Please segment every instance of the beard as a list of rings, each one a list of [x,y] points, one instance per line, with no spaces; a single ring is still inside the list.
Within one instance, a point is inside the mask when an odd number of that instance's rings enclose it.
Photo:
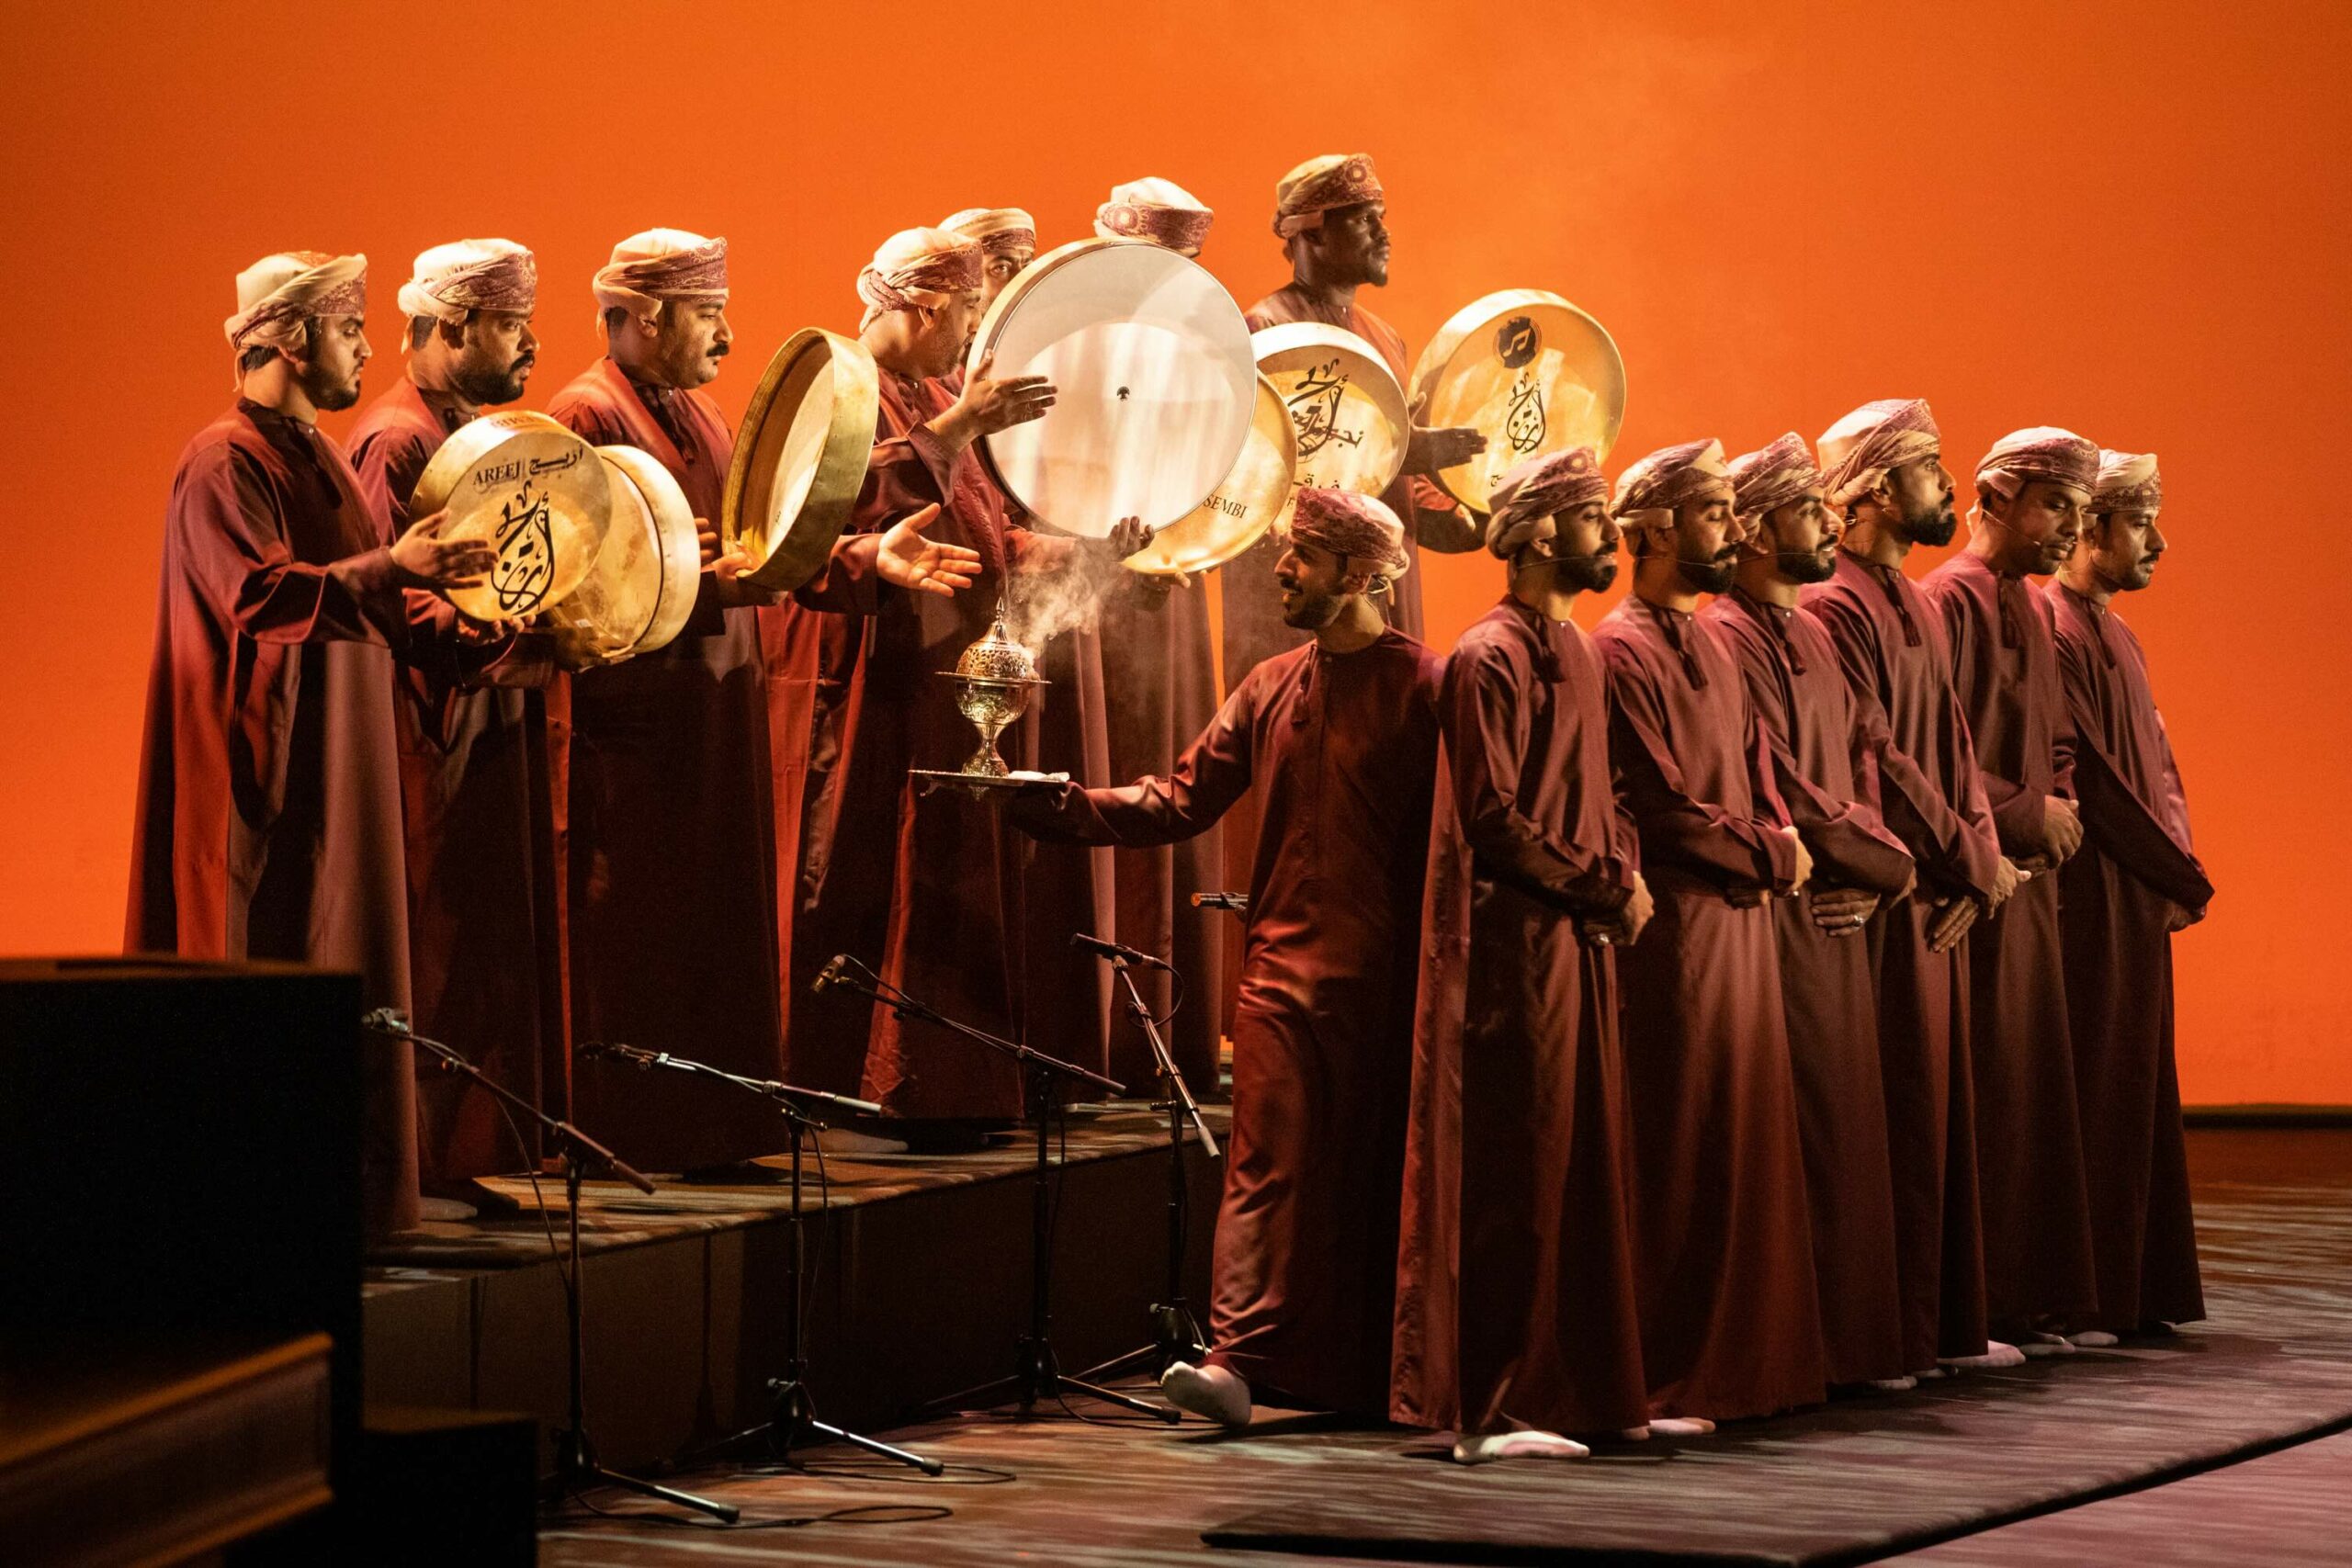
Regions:
[[[1779,574],[1790,582],[1805,585],[1826,581],[1836,575],[1837,553],[1835,547],[1826,547],[1818,551],[1778,551],[1774,558]]]
[[[1905,532],[1914,544],[1935,547],[1948,545],[1957,533],[1958,520],[1955,505],[1948,499],[1930,503],[1934,509],[1921,515],[1915,515],[1906,508],[1902,518]]]
[[[1528,562],[1519,570],[1524,571],[1549,570],[1555,586],[1575,592],[1602,592],[1615,581],[1618,570],[1617,552],[1611,550],[1574,556],[1552,557]]]
[[[1737,570],[1736,555],[1725,553],[1707,561],[1682,559],[1678,562],[1679,573],[1685,586],[1697,593],[1719,594],[1727,592],[1734,582]]]
[[[1298,596],[1295,603],[1283,609],[1283,621],[1291,628],[1313,632],[1321,630],[1338,618],[1345,601],[1342,595],[1319,593],[1302,589],[1295,591]]]
[[[534,356],[523,355],[506,367],[477,367],[458,369],[452,376],[453,389],[468,402],[477,407],[495,406],[515,401],[524,395],[527,377],[534,363]]]
[[[304,390],[313,406],[321,412],[334,412],[347,410],[355,406],[360,399],[362,376],[359,369],[355,367],[346,378],[327,383],[322,376],[319,384],[311,384],[311,377],[304,377]]]

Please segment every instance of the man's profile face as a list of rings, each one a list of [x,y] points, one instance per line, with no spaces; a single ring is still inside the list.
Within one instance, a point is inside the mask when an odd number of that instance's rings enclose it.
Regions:
[[[654,320],[651,367],[662,385],[690,389],[707,384],[718,375],[719,362],[731,350],[731,330],[722,304],[715,300],[667,300]]]
[[[1911,543],[1935,547],[1949,544],[1957,532],[1958,521],[1955,504],[1956,483],[1941,462],[1939,451],[1888,469],[1884,483],[1892,495],[1894,522]]]
[[[467,401],[479,407],[510,403],[522,397],[536,358],[537,342],[528,312],[472,310],[462,325],[451,368],[452,386]]]
[[[1844,523],[1824,505],[1822,491],[1815,489],[1769,511],[1750,543],[1751,552],[1771,556],[1777,577],[1802,585],[1825,581],[1835,574],[1837,547],[1844,531]]]
[[[1686,501],[1676,508],[1672,536],[1680,578],[1687,588],[1696,592],[1721,593],[1729,589],[1735,578],[1741,547],[1748,530],[1736,518],[1730,487],[1724,484],[1713,494]]]
[[[2093,573],[2116,592],[2136,592],[2149,587],[2158,562],[2168,544],[2158,525],[2158,513],[2152,509],[2131,509],[2090,516],[2075,548],[2089,551]]]
[[[1327,279],[1336,284],[1385,287],[1389,278],[1390,238],[1385,223],[1385,201],[1373,201],[1326,210],[1310,242],[1318,247]]]
[[[921,377],[933,378],[946,376],[964,359],[984,314],[985,289],[957,293],[939,307],[917,307],[911,313],[913,327],[910,342]]]
[[[1521,558],[1523,563],[1551,562],[1555,584],[1577,592],[1605,591],[1615,580],[1622,533],[1618,523],[1609,515],[1605,501],[1592,500],[1554,514],[1554,535],[1523,548]]]
[[[2039,553],[2025,570],[2034,575],[2047,575],[2058,570],[2072,553],[2082,528],[2085,508],[2090,496],[2086,489],[2056,480],[2036,479],[2026,482],[2000,514],[2000,520],[2018,540],[2021,549],[2030,546]],[[1990,514],[1995,498],[1987,497],[1984,504]]]
[[[1273,569],[1280,590],[1283,624],[1298,630],[1317,631],[1331,624],[1341,612],[1351,592],[1345,558],[1291,535]]]
[[[311,320],[300,357],[288,355],[297,383],[316,410],[336,412],[351,408],[358,401],[364,367],[373,354],[365,337],[365,317],[359,314],[321,316]]]

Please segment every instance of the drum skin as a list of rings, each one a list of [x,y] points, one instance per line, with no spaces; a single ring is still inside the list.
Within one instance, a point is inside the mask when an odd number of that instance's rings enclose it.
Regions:
[[[1487,437],[1487,448],[1468,462],[1433,476],[1451,496],[1479,512],[1490,511],[1491,493],[1509,468],[1526,458],[1587,446],[1605,459],[1623,424],[1626,388],[1623,362],[1612,339],[1594,318],[1555,293],[1516,288],[1487,295],[1455,312],[1425,346],[1411,376],[1413,420],[1424,427],[1474,427]]]
[[[724,494],[720,525],[725,548],[747,550],[754,563],[744,575],[762,587],[786,593],[816,578],[851,517],[865,476],[879,411],[878,373],[871,353],[857,340],[813,328],[797,333],[773,357],[741,421]]]
[[[527,617],[571,593],[588,574],[605,537],[612,500],[605,470],[588,444],[544,413],[510,411],[477,418],[453,432],[429,462],[412,493],[411,516],[421,519],[447,510],[443,538],[490,542],[498,551],[492,570],[481,586],[450,591],[446,596],[460,613],[482,622]]]
[[[576,671],[616,663],[668,645],[685,626],[699,590],[700,555],[691,507],[672,474],[653,456],[626,445],[594,448],[607,473],[614,500],[611,526],[590,572],[578,590],[548,609],[559,664]]]

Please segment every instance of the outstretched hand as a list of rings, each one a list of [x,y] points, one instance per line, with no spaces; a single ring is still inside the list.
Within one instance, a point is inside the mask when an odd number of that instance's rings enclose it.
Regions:
[[[1473,427],[1414,427],[1410,429],[1403,471],[1409,474],[1430,475],[1465,464],[1485,450],[1488,442],[1485,434]]]
[[[444,536],[451,518],[445,509],[414,523],[390,547],[391,558],[401,586],[429,589],[443,593],[481,586],[495,565],[497,552],[488,541],[480,539],[452,540]]]
[[[884,581],[910,591],[950,596],[973,583],[981,566],[979,555],[972,548],[927,539],[924,533],[940,516],[940,507],[933,503],[895,523],[882,535],[876,555],[876,569]]]

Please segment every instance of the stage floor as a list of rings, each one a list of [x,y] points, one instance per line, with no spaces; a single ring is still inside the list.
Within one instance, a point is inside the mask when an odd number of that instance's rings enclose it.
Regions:
[[[1577,1464],[1453,1468],[1432,1436],[1301,1416],[1227,1438],[1190,1423],[1181,1428],[976,1414],[890,1435],[954,1466],[940,1483],[818,1449],[805,1476],[718,1465],[685,1472],[683,1483],[740,1505],[757,1531],[594,1517],[574,1506],[547,1517],[541,1561],[553,1566],[773,1560],[848,1564],[1193,1563],[1430,1562],[1850,1563],[1905,1556],[1923,1563],[2344,1562],[2352,1548],[2352,1438],[2325,1437],[2352,1421],[2352,1131],[2198,1131],[2190,1141],[2211,1318],[2173,1341],[2049,1361],[1730,1429],[1704,1441],[1626,1446]],[[599,1507],[634,1514],[637,1505],[599,1495]]]

